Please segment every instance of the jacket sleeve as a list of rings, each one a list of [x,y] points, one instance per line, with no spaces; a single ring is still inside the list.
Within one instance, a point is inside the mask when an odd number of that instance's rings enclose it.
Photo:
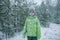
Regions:
[[[27,19],[26,19],[23,30],[23,37],[25,37],[27,30]]]
[[[41,25],[40,27],[40,22],[38,18],[37,19],[37,36],[39,40],[41,36],[41,27],[40,29]]]

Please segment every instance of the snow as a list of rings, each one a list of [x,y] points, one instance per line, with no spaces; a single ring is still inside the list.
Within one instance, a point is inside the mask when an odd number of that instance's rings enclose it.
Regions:
[[[0,40],[4,39],[6,36],[7,35],[3,34],[0,30]]]
[[[49,28],[41,27],[41,38],[38,40],[60,40],[60,25],[59,24],[51,23],[49,26]],[[10,38],[7,38],[7,40],[27,40],[27,36],[26,38],[23,38],[22,33],[23,32],[19,33],[16,33],[14,37]],[[4,40],[6,40],[5,38]]]
[[[57,24],[51,23],[49,27],[51,28],[41,28],[41,30],[42,36],[40,40],[60,40],[60,26]]]

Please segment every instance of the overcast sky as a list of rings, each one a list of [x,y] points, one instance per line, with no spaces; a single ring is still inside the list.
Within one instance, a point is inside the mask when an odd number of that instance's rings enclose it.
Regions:
[[[43,1],[47,2],[45,1],[47,0],[27,0],[27,2],[31,1],[36,3],[36,1],[39,6],[42,2]],[[52,6],[56,6],[57,2],[57,0],[51,0],[50,5]],[[14,1],[15,0],[11,1],[13,0],[10,0],[12,5],[14,4]]]
[[[52,6],[56,6],[57,2],[57,0],[51,0],[50,5]],[[45,0],[34,0],[34,2],[38,2],[36,3],[40,5],[42,2],[43,1],[47,1]]]
[[[36,4],[42,4],[40,3],[44,0],[33,0],[38,3]]]

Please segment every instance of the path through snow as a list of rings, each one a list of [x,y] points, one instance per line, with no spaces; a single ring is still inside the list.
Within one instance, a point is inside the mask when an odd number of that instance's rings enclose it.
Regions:
[[[49,27],[50,28],[47,28],[41,27],[41,39],[38,40],[60,40],[60,25],[53,23],[51,23]],[[16,33],[16,35],[14,37],[6,39],[9,40],[27,40],[27,37],[25,38],[22,37],[22,32],[20,33]],[[4,40],[6,40],[5,38]]]

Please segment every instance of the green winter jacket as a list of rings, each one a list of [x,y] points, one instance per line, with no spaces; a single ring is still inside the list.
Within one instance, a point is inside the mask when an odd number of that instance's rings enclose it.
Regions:
[[[25,22],[23,33],[24,38],[26,36],[24,35],[31,36],[37,36],[38,39],[39,37],[40,39],[41,35],[40,23],[37,17],[38,16],[28,16]]]

